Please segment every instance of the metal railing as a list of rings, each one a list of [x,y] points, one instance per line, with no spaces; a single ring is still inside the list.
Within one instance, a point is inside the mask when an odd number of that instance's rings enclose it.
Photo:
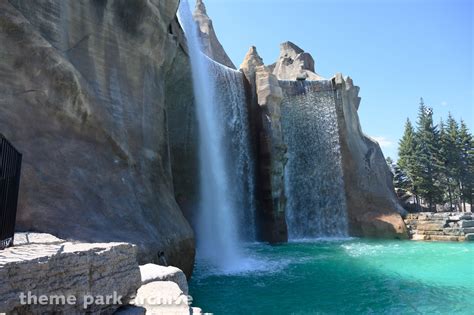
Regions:
[[[17,207],[20,178],[22,156],[0,133],[0,249],[4,249],[13,245]]]

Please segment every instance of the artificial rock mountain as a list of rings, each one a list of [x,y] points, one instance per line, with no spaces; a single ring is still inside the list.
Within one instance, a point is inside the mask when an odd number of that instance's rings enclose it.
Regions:
[[[0,2],[0,37],[2,44],[0,55],[0,131],[24,154],[17,225],[20,230],[48,232],[64,239],[91,241],[128,241],[138,245],[140,262],[156,262],[163,253],[167,262],[191,273],[194,260],[194,235],[191,227],[198,190],[198,145],[191,73],[185,38],[176,16],[178,0],[146,0],[42,1],[11,0]],[[313,58],[292,43],[284,43],[277,64],[265,66],[253,47],[241,67],[245,77],[257,166],[259,239],[275,242],[287,240],[285,216],[285,171],[287,147],[281,125],[281,105],[283,93],[279,80],[324,80],[315,72]],[[338,75],[330,80],[337,109],[338,131],[350,234],[358,236],[406,237],[400,206],[392,190],[390,174],[377,143],[362,134],[357,112],[360,101],[357,88],[350,79]],[[201,0],[194,15],[205,41],[208,56],[228,66],[234,66],[218,41]]]

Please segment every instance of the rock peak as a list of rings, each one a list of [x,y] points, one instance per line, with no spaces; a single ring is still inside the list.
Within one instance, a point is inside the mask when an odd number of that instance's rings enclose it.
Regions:
[[[196,0],[196,4],[195,9],[193,13],[193,19],[197,24],[203,48],[204,53],[209,57],[214,60],[233,69],[237,68],[236,67],[228,56],[218,39],[213,26],[212,21],[208,15],[207,16],[206,8],[202,0]]]
[[[302,49],[298,46],[290,41],[287,41],[280,44],[280,57],[284,56],[285,57],[290,57],[294,56],[295,57],[299,54],[304,53],[304,50]]]
[[[244,63],[251,60],[252,61],[257,65],[259,66],[264,65],[263,60],[259,55],[255,46],[251,46],[248,51],[244,59]]]
[[[207,15],[206,6],[202,0],[196,0],[196,2],[194,14],[199,14],[208,16]]]
[[[255,46],[251,46],[248,51],[240,67],[240,68],[244,73],[250,81],[254,76],[255,72],[257,68],[264,65],[263,60],[259,55]]]
[[[315,72],[315,65],[314,60],[311,55],[292,42],[287,41],[280,44],[280,56],[273,69],[273,74],[277,76],[278,79],[283,80],[319,80],[324,79]]]

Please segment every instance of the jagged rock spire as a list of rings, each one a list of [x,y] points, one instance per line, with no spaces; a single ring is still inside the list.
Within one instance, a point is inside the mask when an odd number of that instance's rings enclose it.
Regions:
[[[264,64],[262,59],[259,55],[255,46],[251,46],[244,59],[240,67],[240,68],[244,73],[249,80],[251,82],[253,77],[254,78],[256,70],[257,67],[265,65]]]
[[[281,80],[319,80],[324,79],[315,72],[315,63],[313,57],[295,44],[288,41],[280,44],[280,56],[274,67],[273,74],[277,76]]]
[[[304,52],[300,47],[293,43],[289,41],[287,41],[280,44],[280,57],[292,58],[296,58],[298,54],[304,53]]]
[[[196,0],[196,2],[194,14],[199,14],[208,16],[207,15],[206,7],[202,0]]]
[[[220,43],[216,35],[215,31],[213,27],[212,21],[207,14],[206,8],[204,2],[201,0],[196,0],[196,4],[195,9],[193,13],[193,19],[197,24],[203,48],[204,53],[212,59],[222,64],[234,69],[236,68]]]

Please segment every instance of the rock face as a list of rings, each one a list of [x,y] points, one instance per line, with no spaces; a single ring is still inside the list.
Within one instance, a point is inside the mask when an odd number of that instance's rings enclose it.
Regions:
[[[193,17],[196,22],[197,23],[204,51],[210,58],[230,68],[235,69],[236,67],[228,56],[224,49],[220,43],[217,37],[213,26],[212,21],[207,14],[205,5],[202,0],[197,0],[195,10],[193,13]]]
[[[193,208],[198,195],[198,144],[191,74],[185,39],[175,16],[179,0],[92,1],[58,0],[39,1],[12,0],[0,2],[0,130],[24,155],[17,225],[18,229],[52,233],[64,239],[93,242],[124,241],[137,244],[139,263],[159,262],[159,257],[180,268],[189,276],[194,262],[194,235],[178,204],[189,219],[193,220]],[[313,57],[288,41],[281,45],[280,59],[274,65],[265,67],[255,48],[251,48],[241,68],[247,78],[253,130],[258,157],[259,221],[260,239],[272,242],[286,241],[284,169],[287,161],[280,109],[283,94],[278,80],[323,80],[315,71]],[[338,114],[344,169],[344,179],[352,235],[404,237],[404,224],[397,212],[401,210],[391,189],[390,175],[378,145],[362,134],[357,115],[360,100],[351,81],[336,77],[333,82],[340,107]],[[209,57],[231,68],[235,68],[219,42],[202,1],[198,0],[194,14]]]
[[[142,286],[138,291],[136,297],[132,303],[135,305],[146,309],[146,314],[173,315],[179,315],[192,314],[188,298],[180,289],[176,283],[169,281],[160,281],[156,282],[152,282]]]
[[[344,80],[340,74],[327,82],[333,89],[332,97],[336,107],[337,130],[339,137],[343,176],[343,183],[348,214],[349,234],[355,236],[396,238],[407,238],[406,228],[401,216],[404,212],[397,199],[393,189],[391,174],[387,166],[379,145],[362,133],[357,112],[360,102],[358,95],[359,88],[354,86],[350,78]],[[311,56],[295,45],[286,41],[281,47],[279,60],[273,66],[265,67],[255,48],[251,48],[241,67],[252,87],[252,91],[257,97],[257,102],[262,109],[262,132],[259,137],[260,147],[260,172],[272,175],[263,178],[261,185],[270,191],[273,202],[272,207],[264,207],[272,210],[263,211],[279,218],[276,214],[285,212],[284,182],[286,159],[286,148],[283,140],[285,136],[281,129],[280,109],[282,96],[279,80],[324,80],[314,73],[314,62]],[[267,226],[266,235],[279,234],[279,226],[285,222]],[[310,93],[327,93],[316,89]]]
[[[178,50],[174,61],[174,65],[167,74],[165,84],[165,100],[167,115],[167,123],[169,139],[171,166],[173,177],[173,187],[175,198],[188,221],[192,224],[195,220],[196,213],[195,209],[199,196],[199,177],[198,128],[194,100],[193,86],[190,61],[187,52],[187,46],[183,31],[176,20],[171,23],[173,34],[177,34],[180,45],[183,49]]]
[[[0,252],[0,312],[11,312],[15,314],[40,314],[51,313],[74,314],[95,313],[110,314],[121,305],[113,302],[101,304],[97,298],[93,304],[92,297],[105,296],[122,296],[122,300],[114,302],[126,304],[141,285],[139,268],[136,258],[136,247],[130,244],[122,243],[76,243],[66,242],[51,235],[39,234],[16,234],[15,237],[21,245],[17,245]],[[75,296],[75,303],[54,303],[22,305],[20,298],[22,291],[26,296],[23,302],[27,302],[29,291],[30,297],[52,296]],[[29,302],[34,303],[32,297]]]
[[[171,266],[162,266],[154,264],[147,264],[139,267],[140,269],[142,284],[143,285],[156,281],[168,281],[175,282],[179,287],[184,294],[188,294],[189,293],[187,280],[185,274],[179,269],[175,267]]]
[[[338,105],[335,96],[333,83],[329,80],[309,81],[285,81],[278,81],[283,91],[283,100],[281,104],[281,118],[283,138],[288,149],[284,175],[286,203],[285,211],[290,239],[296,239],[322,237],[343,237],[348,236],[348,228],[347,209],[344,182],[337,110]]]
[[[115,314],[127,315],[150,314],[176,315],[187,314],[202,314],[202,309],[195,307],[190,307],[192,299],[188,294],[188,286],[185,275],[180,269],[171,266],[167,267],[151,264],[140,266],[142,285],[138,291],[136,297],[127,305],[120,308]]]
[[[343,172],[349,221],[349,231],[352,236],[399,238],[407,238],[408,236],[405,225],[400,215],[406,213],[399,203],[394,191],[392,180],[392,176],[378,143],[365,136],[362,132],[357,112],[360,103],[359,88],[354,86],[350,78],[344,80],[341,74],[337,74],[333,79],[337,101],[339,130],[343,165]]]
[[[158,252],[163,252],[168,263],[178,266],[190,275],[194,258],[194,237],[174,198],[170,160],[166,104],[174,104],[167,79],[172,68],[175,74],[184,66],[183,75],[189,72],[177,36],[170,33],[178,4],[178,0],[156,1],[63,1],[33,2],[22,0],[0,2],[0,38],[2,45],[0,52],[0,130],[23,154],[23,165],[17,225],[19,229],[49,232],[63,238],[87,241],[125,241],[137,244],[141,263],[155,261]]]
[[[292,42],[285,42],[280,45],[280,53],[279,60],[270,68],[273,68],[273,74],[280,80],[321,80],[325,79],[315,73],[315,65],[314,60],[311,55],[303,50]]]
[[[259,239],[273,243],[288,241],[288,236],[285,216],[284,175],[285,158],[286,147],[283,141],[280,117],[280,106],[283,95],[277,79],[265,65],[258,54],[255,47],[251,47],[241,67],[251,87],[253,115],[256,118],[252,121],[255,126],[255,135],[257,147],[257,184],[260,203],[258,214],[259,234]]]

